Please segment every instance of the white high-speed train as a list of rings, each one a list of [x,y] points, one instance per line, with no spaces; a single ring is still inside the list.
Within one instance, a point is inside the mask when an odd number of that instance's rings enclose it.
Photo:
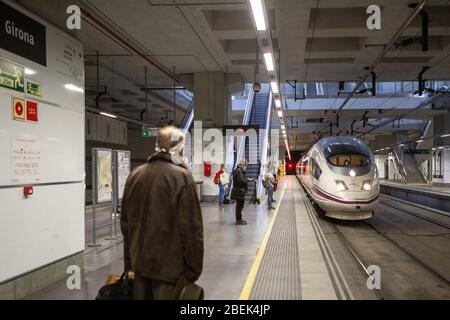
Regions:
[[[373,155],[369,147],[360,140],[350,136],[340,136],[338,137],[327,137],[320,140],[310,148],[297,164],[296,169],[297,176],[312,200],[323,210],[325,215],[333,218],[349,220],[359,220],[371,218],[379,197],[379,178]]]

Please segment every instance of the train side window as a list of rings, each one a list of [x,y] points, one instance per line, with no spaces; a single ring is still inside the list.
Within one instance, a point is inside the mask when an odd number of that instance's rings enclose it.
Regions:
[[[322,171],[317,163],[314,159],[311,159],[310,165],[311,167],[311,173],[315,179],[319,180],[321,175]]]

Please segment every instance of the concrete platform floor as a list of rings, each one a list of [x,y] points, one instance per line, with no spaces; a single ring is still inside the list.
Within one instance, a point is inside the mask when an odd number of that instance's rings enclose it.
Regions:
[[[260,205],[246,204],[242,215],[249,223],[245,226],[235,226],[234,204],[226,205],[224,209],[220,209],[216,203],[206,203],[201,204],[203,213],[204,225],[205,256],[203,273],[198,282],[205,290],[205,299],[239,299],[242,288],[256,255],[258,249],[273,215],[273,211],[268,212],[266,201]],[[92,211],[90,205],[86,210],[86,233],[85,270],[82,276],[82,283],[81,290],[67,290],[66,281],[61,281],[47,288],[26,297],[25,299],[94,299],[99,289],[104,283],[109,273],[120,274],[123,270],[123,243],[121,238],[111,241],[105,240],[110,234],[110,223],[109,207],[100,205],[97,214],[97,241],[102,246],[98,248],[92,248],[87,245],[92,242]],[[279,198],[276,193],[274,199]]]
[[[387,185],[398,186],[406,188],[417,189],[421,190],[422,189],[428,191],[450,195],[450,187],[441,186],[437,186],[428,184],[420,183],[413,183],[403,184],[401,183],[384,180],[380,182]]]
[[[275,196],[279,210],[267,211],[266,201],[260,205],[246,204],[243,214],[249,225],[235,226],[234,203],[220,210],[216,203],[203,203],[205,249],[204,270],[198,282],[205,290],[205,299],[235,300],[240,298],[249,299],[256,282],[274,262],[281,266],[268,275],[273,286],[288,289],[294,286],[300,290],[297,299],[380,299],[380,293],[367,287],[367,276],[345,246],[337,232],[341,233],[366,263],[381,266],[383,287],[389,298],[398,299],[450,299],[450,292],[448,266],[450,257],[448,249],[449,239],[448,217],[403,203],[389,203],[389,199],[382,199],[373,218],[366,222],[357,221],[347,222],[319,218],[301,189],[300,185],[293,175],[281,180],[279,190]],[[64,280],[25,298],[30,299],[94,299],[109,273],[121,274],[123,267],[123,243],[121,239],[105,241],[110,232],[110,216],[105,206],[97,215],[100,248],[86,247],[81,290],[68,290]],[[293,216],[296,242],[289,244],[295,247],[296,259],[281,259],[271,243],[281,235],[276,223]],[[297,283],[280,286],[286,279],[285,272],[294,267],[298,270]],[[91,243],[92,214],[88,207],[86,211],[86,242]],[[263,296],[268,299],[275,299],[283,294],[266,287]],[[440,276],[426,268],[424,264],[438,272]],[[267,260],[266,253],[273,258]],[[287,249],[281,245],[280,251]],[[424,279],[420,283],[416,279]]]

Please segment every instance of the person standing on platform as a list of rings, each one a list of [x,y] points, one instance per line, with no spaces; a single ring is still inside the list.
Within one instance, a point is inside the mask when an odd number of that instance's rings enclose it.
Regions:
[[[148,159],[147,163],[133,170],[126,182],[122,204],[121,228],[124,239],[124,265],[125,271],[132,271],[136,274],[133,286],[134,294],[134,299],[141,300],[147,299],[160,300],[172,299],[177,283],[197,281],[202,271],[204,250],[202,214],[194,180],[191,173],[182,166],[183,160],[184,135],[180,129],[172,126],[166,126],[159,131],[157,139],[157,152]]]
[[[247,221],[242,218],[242,211],[244,207],[245,203],[245,198],[247,190],[247,186],[248,182],[254,180],[246,177],[246,169],[248,165],[247,160],[242,160],[237,168],[233,171],[233,188],[231,192],[230,198],[237,201],[236,206],[235,212],[236,218],[236,225],[246,225]]]
[[[273,201],[274,202],[273,198],[274,188],[275,179],[273,173],[269,170],[267,170],[263,180],[263,185],[266,189],[268,198],[268,209],[271,210],[275,209],[272,205]]]
[[[227,173],[225,170],[225,164],[222,164],[219,170],[220,171],[217,171],[214,179],[214,183],[218,185],[219,191],[219,207],[222,208],[224,207],[225,193],[227,187],[229,182],[229,178]]]

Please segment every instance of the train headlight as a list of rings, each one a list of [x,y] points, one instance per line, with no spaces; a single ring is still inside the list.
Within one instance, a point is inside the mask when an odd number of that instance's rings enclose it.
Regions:
[[[350,170],[349,173],[351,177],[355,177],[356,176],[356,172],[354,170]]]
[[[348,189],[344,181],[339,180],[335,180],[335,181],[337,188],[338,191],[343,191],[348,190]]]
[[[370,181],[365,181],[364,183],[363,181],[362,189],[366,191],[370,191],[372,187],[372,182]]]

